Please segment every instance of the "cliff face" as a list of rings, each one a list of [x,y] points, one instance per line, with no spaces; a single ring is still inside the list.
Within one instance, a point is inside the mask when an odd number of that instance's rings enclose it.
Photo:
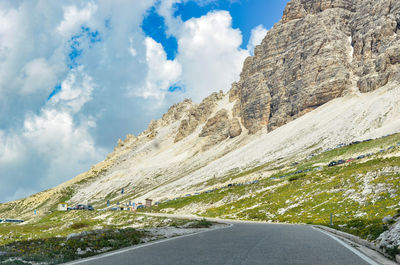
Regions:
[[[251,134],[264,127],[273,130],[335,98],[340,97],[354,89],[364,93],[375,90],[394,80],[400,80],[399,68],[400,56],[400,2],[387,0],[293,0],[287,5],[281,21],[270,30],[260,46],[255,48],[255,56],[246,59],[241,76],[240,81],[233,86],[231,93],[232,100],[237,99],[242,122]]]

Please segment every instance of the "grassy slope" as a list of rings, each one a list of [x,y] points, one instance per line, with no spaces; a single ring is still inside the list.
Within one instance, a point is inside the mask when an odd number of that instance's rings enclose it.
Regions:
[[[80,211],[60,212],[56,211],[43,217],[38,217],[30,222],[21,224],[0,224],[0,252],[8,253],[0,256],[0,264],[32,264],[29,262],[43,262],[43,264],[57,264],[110,251],[137,244],[149,239],[153,240],[162,236],[152,234],[145,228],[164,227],[169,226],[191,228],[207,228],[213,224],[205,220],[193,221],[189,220],[147,216],[126,211]],[[76,236],[70,238],[66,237],[73,234]]]
[[[400,134],[396,134],[384,138],[336,149],[319,154],[308,160],[302,161],[295,166],[290,166],[268,178],[260,179],[260,183],[248,185],[228,187],[195,196],[180,198],[159,204],[157,211],[164,212],[175,212],[184,209],[198,209],[197,214],[212,217],[237,218],[242,219],[297,223],[308,223],[329,225],[330,213],[334,213],[334,223],[337,228],[373,240],[387,228],[381,221],[383,217],[396,214],[399,207],[400,193],[400,176],[396,167],[400,166],[399,148]],[[335,167],[325,166],[332,160],[347,159],[371,152],[377,152],[373,156]],[[264,171],[272,170],[267,166],[248,171],[249,175],[258,176]],[[308,172],[291,175],[283,178],[279,177],[302,169],[314,169]],[[390,146],[395,146],[394,150],[386,150]],[[317,166],[321,166],[320,170],[315,170]],[[384,152],[378,151],[385,148]]]

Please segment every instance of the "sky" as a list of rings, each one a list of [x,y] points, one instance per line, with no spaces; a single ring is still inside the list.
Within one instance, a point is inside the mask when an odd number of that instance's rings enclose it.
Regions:
[[[280,19],[287,0],[94,0],[90,1],[66,0],[61,1],[43,0],[1,0],[0,5],[0,203],[22,198],[65,182],[102,160],[113,150],[119,138],[124,139],[127,134],[137,134],[146,129],[151,120],[160,118],[169,106],[186,98],[199,102],[214,91],[228,91],[233,81],[238,81],[244,59],[253,54],[254,47],[260,43],[270,28]]]

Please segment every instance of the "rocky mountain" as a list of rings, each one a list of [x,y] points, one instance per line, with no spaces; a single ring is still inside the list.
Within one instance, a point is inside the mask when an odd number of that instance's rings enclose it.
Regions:
[[[106,159],[72,180],[57,187],[25,199],[0,206],[0,212],[12,216],[23,211],[27,217],[32,213],[31,209],[40,208],[43,212],[53,208],[59,201],[67,201],[72,204],[90,202],[97,207],[104,207],[107,200],[114,202],[141,201],[148,197],[157,200],[165,200],[191,193],[208,190],[231,181],[233,176],[260,166],[270,169],[256,174],[245,174],[236,181],[267,177],[273,174],[275,168],[284,166],[342,143],[376,137],[400,131],[400,2],[391,0],[292,0],[287,6],[280,21],[269,31],[260,45],[256,47],[254,55],[245,60],[240,78],[227,93],[221,92],[213,93],[198,104],[188,99],[172,106],[162,118],[150,123],[148,129],[137,136],[128,135],[125,140],[120,140],[116,148]],[[121,195],[122,187],[126,192]]]
[[[399,44],[400,18],[400,5],[399,1],[377,0],[364,1],[342,0],[296,0],[290,2],[285,9],[282,20],[272,28],[260,46],[255,49],[255,56],[246,59],[240,81],[234,85],[231,92],[232,100],[237,99],[239,114],[244,125],[251,134],[266,126],[268,130],[272,130],[313,110],[331,100],[355,91],[365,93],[381,88],[390,82],[399,80],[400,48]]]

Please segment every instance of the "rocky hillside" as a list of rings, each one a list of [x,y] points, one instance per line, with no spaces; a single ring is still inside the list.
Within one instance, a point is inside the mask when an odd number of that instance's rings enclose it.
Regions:
[[[104,207],[107,200],[112,202],[141,201],[148,197],[158,200],[164,200],[191,193],[198,193],[225,183],[235,175],[246,180],[267,177],[279,168],[342,143],[376,137],[400,131],[400,37],[400,2],[388,0],[292,0],[287,6],[281,20],[268,32],[261,45],[256,47],[254,56],[246,59],[239,81],[233,84],[230,91],[214,93],[198,104],[188,99],[173,106],[158,120],[151,122],[147,130],[137,136],[128,135],[106,159],[72,180],[57,187],[22,200],[0,206],[0,214],[10,216],[30,216],[36,207],[40,213],[53,209],[58,202],[67,201],[73,204],[90,202],[97,207]],[[267,165],[270,170],[256,176],[250,170]]]

